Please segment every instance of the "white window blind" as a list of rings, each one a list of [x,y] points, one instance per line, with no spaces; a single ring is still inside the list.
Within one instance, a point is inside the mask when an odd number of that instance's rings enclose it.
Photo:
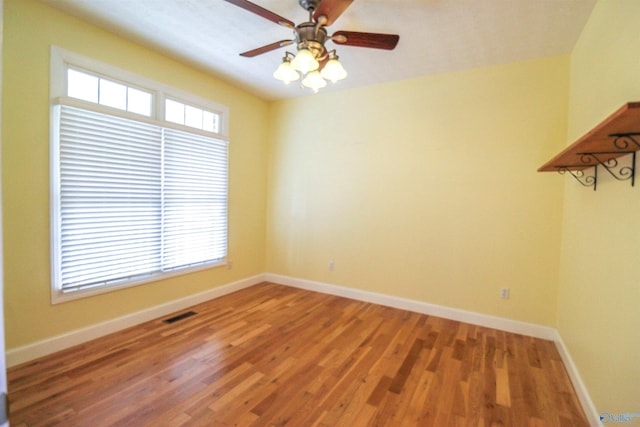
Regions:
[[[53,192],[58,233],[54,245],[54,274],[57,288],[64,293],[139,280],[162,273],[223,260],[226,255],[227,233],[228,143],[215,138],[65,105],[57,105],[59,122],[57,174],[58,188]]]
[[[164,150],[163,233],[163,269],[168,270],[224,258],[226,253],[227,231],[227,143],[212,143],[212,139],[172,129],[164,129]]]

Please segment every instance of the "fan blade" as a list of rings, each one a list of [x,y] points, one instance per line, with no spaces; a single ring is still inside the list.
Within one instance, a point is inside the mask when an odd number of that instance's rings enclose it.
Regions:
[[[262,17],[275,23],[286,27],[291,29],[295,29],[295,24],[291,21],[278,15],[275,13],[263,8],[262,7],[251,2],[246,0],[224,0],[230,3]]]
[[[319,5],[314,14],[314,18],[317,22],[320,16],[324,16],[328,20],[323,24],[328,26],[338,19],[343,12],[350,6],[353,0],[322,0]]]
[[[293,44],[293,40],[282,40],[277,42],[254,49],[240,54],[240,56],[247,57],[254,57],[261,54],[286,46]]]
[[[357,32],[347,31],[336,31],[331,37],[334,43],[342,45],[363,47],[390,50],[393,50],[396,46],[399,40],[399,35],[372,33]]]

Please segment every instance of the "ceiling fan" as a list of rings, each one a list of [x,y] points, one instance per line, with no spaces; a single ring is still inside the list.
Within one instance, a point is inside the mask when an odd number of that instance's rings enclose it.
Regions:
[[[274,73],[274,77],[287,83],[300,79],[300,72],[304,77],[302,85],[311,88],[315,92],[326,85],[326,79],[335,82],[346,77],[346,72],[339,61],[335,49],[330,51],[324,45],[328,41],[341,45],[391,50],[395,48],[399,40],[399,35],[348,31],[337,31],[329,35],[326,27],[332,25],[354,0],[298,0],[300,6],[308,12],[308,21],[296,25],[291,21],[277,14],[247,0],[227,0],[225,1],[294,31],[294,39],[278,41],[240,54],[245,57],[254,57],[279,48],[296,44],[297,54],[286,52],[283,61]]]

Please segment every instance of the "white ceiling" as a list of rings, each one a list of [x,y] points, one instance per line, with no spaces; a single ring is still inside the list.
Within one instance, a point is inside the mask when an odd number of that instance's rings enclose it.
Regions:
[[[349,75],[346,79],[321,90],[326,92],[434,74],[570,53],[594,5],[596,0],[356,0],[329,29],[329,33],[342,30],[400,34],[400,40],[396,50],[390,51],[334,45]],[[221,0],[42,0],[55,7],[238,85],[268,100],[310,95],[311,91],[294,82],[287,86],[273,78],[272,73],[280,62],[286,47],[252,58],[239,57],[239,53],[280,40],[293,38],[292,31]],[[307,20],[307,14],[295,0],[252,0],[257,4],[297,23]]]

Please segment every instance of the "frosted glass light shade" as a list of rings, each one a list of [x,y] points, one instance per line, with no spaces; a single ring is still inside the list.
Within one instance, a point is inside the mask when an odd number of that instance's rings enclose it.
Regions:
[[[304,48],[300,49],[292,61],[291,64],[294,69],[304,74],[317,69],[319,66],[319,64],[312,53],[308,49]]]
[[[322,77],[319,71],[315,70],[307,74],[306,78],[301,82],[304,86],[312,89],[316,94],[319,89],[325,87],[327,84],[325,80]]]
[[[298,80],[301,76],[294,69],[291,64],[288,58],[281,63],[273,74],[275,78],[282,81],[286,84],[288,84],[292,81]]]
[[[334,83],[347,77],[347,73],[337,58],[328,60],[321,72],[322,77]]]

